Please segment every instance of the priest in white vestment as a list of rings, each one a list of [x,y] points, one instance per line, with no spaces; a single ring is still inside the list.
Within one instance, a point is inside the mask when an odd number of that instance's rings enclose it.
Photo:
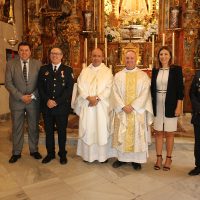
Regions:
[[[87,67],[83,69],[79,77],[77,82],[78,86],[78,96],[75,103],[75,111],[79,116],[79,136],[77,150],[77,155],[81,156],[84,161],[92,162],[96,160],[100,162],[104,162],[107,161],[108,157],[109,146],[108,142],[110,135],[110,122],[111,122],[109,114],[110,96],[113,79],[112,71],[102,63],[103,58],[103,54],[101,50],[97,48],[92,51],[92,63]]]
[[[150,140],[150,126],[153,120],[153,114],[150,91],[150,80],[147,74],[138,68],[136,66],[137,57],[135,52],[130,50],[125,55],[126,68],[116,74],[114,80],[113,86],[112,103],[114,109],[113,126],[113,130],[112,147],[110,153],[110,157],[116,157],[117,159],[113,164],[113,168],[118,168],[127,162],[131,162],[134,169],[139,171],[141,168],[141,163],[147,162],[148,152],[148,143]]]

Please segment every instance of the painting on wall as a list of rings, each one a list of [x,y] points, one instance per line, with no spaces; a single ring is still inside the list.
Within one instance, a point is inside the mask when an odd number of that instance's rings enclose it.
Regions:
[[[6,61],[8,61],[12,59],[19,58],[18,51],[14,51],[11,49],[6,49]]]
[[[0,21],[2,21],[8,23],[11,21],[9,20],[13,21],[14,17],[14,0],[1,0],[0,3]]]

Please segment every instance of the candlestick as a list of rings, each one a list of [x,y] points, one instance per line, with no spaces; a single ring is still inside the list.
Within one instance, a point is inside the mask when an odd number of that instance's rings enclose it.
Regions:
[[[175,51],[175,34],[173,31],[172,36],[172,63],[174,63]]]
[[[152,66],[154,66],[154,56],[155,42],[155,35],[152,35]]]
[[[99,39],[95,38],[95,48],[97,48],[98,40]]]
[[[107,67],[107,38],[105,36],[105,63]]]
[[[165,33],[163,33],[162,38],[162,46],[165,46]]]

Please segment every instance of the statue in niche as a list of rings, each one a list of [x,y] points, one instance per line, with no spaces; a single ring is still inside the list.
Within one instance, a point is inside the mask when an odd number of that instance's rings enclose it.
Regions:
[[[121,15],[124,11],[133,12],[139,12],[148,13],[150,8],[152,8],[152,0],[134,0],[136,1],[130,0],[122,0],[121,9],[122,7],[120,14]]]

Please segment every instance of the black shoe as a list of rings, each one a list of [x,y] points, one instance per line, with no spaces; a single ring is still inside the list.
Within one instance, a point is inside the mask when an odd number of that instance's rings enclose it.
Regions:
[[[48,164],[51,160],[55,159],[55,154],[54,156],[48,155],[42,160],[42,163],[46,164],[47,162]]]
[[[118,160],[116,160],[112,165],[113,168],[118,168],[126,163],[124,162],[122,162]]]
[[[141,170],[141,168],[142,168],[140,163],[138,163],[132,162],[132,167],[136,170]]]
[[[9,163],[13,163],[17,162],[18,159],[21,158],[21,155],[12,155],[10,159],[9,158]]]
[[[188,175],[193,176],[199,175],[200,173],[200,167],[196,167],[188,173]]]
[[[35,153],[30,153],[30,155],[36,159],[41,159],[42,157],[40,153],[38,152],[33,152]]]
[[[65,157],[60,157],[60,164],[67,164],[67,158]]]

